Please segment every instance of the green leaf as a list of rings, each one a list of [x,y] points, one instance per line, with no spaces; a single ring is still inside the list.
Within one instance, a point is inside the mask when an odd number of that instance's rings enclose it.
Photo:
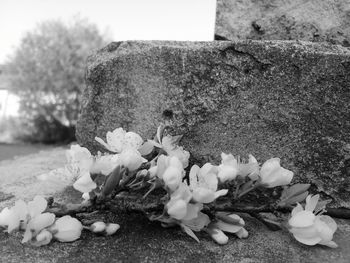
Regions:
[[[106,179],[105,183],[102,190],[102,195],[106,196],[110,194],[114,189],[115,187],[119,185],[119,183],[123,176],[126,170],[119,165],[111,172],[111,173]]]
[[[281,202],[277,205],[281,207],[290,205],[294,204],[299,203],[305,200],[309,193],[308,191],[305,192],[295,196],[291,196],[291,197],[285,200],[279,201]]]
[[[289,187],[290,188],[285,188],[282,193],[281,196],[281,200],[285,200],[289,199],[293,196],[297,196],[305,192],[309,189],[310,185],[311,184],[296,184]]]
[[[199,239],[198,238],[193,232],[190,228],[183,224],[181,224],[181,227],[184,232],[199,243],[200,243]]]
[[[142,156],[145,156],[150,154],[154,150],[154,146],[150,141],[146,141],[146,142],[142,144],[140,148],[138,150]]]
[[[271,220],[270,219],[262,218],[263,223],[272,231],[275,231],[282,230],[282,228],[281,223]]]

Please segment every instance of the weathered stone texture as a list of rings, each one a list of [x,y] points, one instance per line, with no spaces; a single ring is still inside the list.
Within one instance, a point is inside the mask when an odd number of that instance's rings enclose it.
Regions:
[[[254,41],[230,42],[219,41],[198,43],[174,42],[126,42],[112,43],[89,58],[87,69],[87,87],[84,94],[82,110],[77,129],[77,137],[80,143],[95,152],[100,149],[98,143],[93,140],[95,136],[105,137],[106,132],[121,126],[129,130],[138,132],[145,138],[151,138],[160,122],[167,120],[171,125],[173,134],[185,134],[181,143],[192,153],[192,161],[203,162],[211,158],[217,161],[222,151],[245,156],[250,153],[256,156],[261,162],[272,157],[281,157],[282,165],[294,171],[296,175],[296,181],[311,182],[327,196],[335,199],[335,206],[350,206],[350,51],[344,47],[304,42],[272,41],[268,42]]]
[[[232,40],[241,39],[287,40],[324,41],[350,47],[350,0],[243,0],[218,0],[217,9],[216,34],[220,35]]]

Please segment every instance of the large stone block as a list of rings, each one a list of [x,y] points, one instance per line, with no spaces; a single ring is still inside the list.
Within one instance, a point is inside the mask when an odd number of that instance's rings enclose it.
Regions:
[[[222,151],[245,156],[250,152],[261,161],[274,157],[281,157],[282,165],[294,171],[297,181],[311,182],[322,192],[335,200],[334,206],[350,206],[350,51],[340,46],[303,42],[273,41],[248,41],[234,42],[219,41],[215,42],[126,42],[112,43],[89,58],[87,68],[87,87],[84,94],[81,114],[77,128],[77,137],[80,143],[95,152],[99,149],[99,144],[93,140],[95,136],[105,137],[106,132],[121,126],[129,130],[138,132],[145,138],[151,138],[160,122],[170,122],[173,134],[184,134],[182,144],[191,152],[193,160],[203,162],[212,158],[217,161]]]
[[[317,42],[324,41],[349,47],[350,45],[350,0],[344,0],[261,0],[218,0],[217,9],[216,34],[220,35],[232,40],[239,39],[285,40],[298,40],[313,41]]]

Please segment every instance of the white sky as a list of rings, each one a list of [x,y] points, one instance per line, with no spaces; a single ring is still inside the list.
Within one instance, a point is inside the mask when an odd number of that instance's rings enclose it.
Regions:
[[[137,39],[150,40],[199,40],[206,41],[213,40],[214,36],[215,18],[215,10],[216,0],[0,0],[0,64],[5,62],[6,57],[13,52],[14,48],[19,45],[21,38],[25,32],[34,28],[36,24],[44,20],[60,18],[64,21],[69,21],[70,18],[78,14],[82,17],[87,18],[94,23],[104,32],[108,29],[109,36],[114,40],[133,40]]]

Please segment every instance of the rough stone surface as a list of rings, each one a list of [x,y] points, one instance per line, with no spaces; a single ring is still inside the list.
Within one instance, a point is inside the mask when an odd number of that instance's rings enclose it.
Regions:
[[[192,153],[192,161],[204,162],[209,159],[217,160],[221,152],[230,152],[244,156],[251,152],[261,162],[276,156],[282,158],[282,165],[294,171],[296,175],[296,181],[311,182],[327,197],[335,199],[334,206],[350,207],[349,197],[350,181],[350,51],[344,47],[305,42],[273,41],[251,41],[235,42],[218,41],[201,43],[171,42],[124,42],[112,43],[89,58],[87,69],[87,87],[84,94],[82,110],[77,129],[77,137],[80,143],[95,152],[102,149],[94,139],[95,135],[104,138],[107,132],[119,127],[138,132],[145,138],[152,138],[159,123],[166,121],[171,125],[173,134],[185,134],[181,143]]]
[[[216,34],[220,35],[232,40],[241,39],[287,40],[324,41],[349,47],[350,45],[350,1],[346,0],[242,0],[218,0],[217,9]]]
[[[80,240],[72,243],[65,243],[53,242],[47,246],[38,248],[21,244],[23,232],[12,236],[0,230],[0,263],[7,263],[29,262],[34,263],[55,262],[59,263],[68,262],[82,263],[89,262],[215,262],[253,262],[272,263],[276,262],[311,263],[328,262],[347,263],[350,256],[350,220],[337,220],[338,228],[333,240],[340,246],[336,249],[331,249],[320,246],[310,247],[299,244],[286,232],[279,231],[272,232],[259,222],[252,218],[244,216],[250,235],[248,239],[240,240],[231,235],[228,245],[224,246],[217,245],[204,233],[199,233],[201,243],[197,243],[188,237],[177,228],[171,229],[164,229],[159,224],[148,221],[142,214],[117,214],[107,213],[96,215],[107,222],[118,222],[122,227],[116,235],[109,237],[97,236],[90,233],[84,232]],[[80,195],[69,186],[65,189],[58,185],[55,189],[53,184],[47,191],[47,182],[38,180],[37,175],[55,168],[59,168],[65,161],[63,148],[54,151],[44,151],[38,154],[0,163],[1,167],[17,167],[18,174],[22,173],[25,179],[24,181],[16,174],[16,180],[12,181],[12,189],[22,189],[23,194],[19,195],[17,190],[7,192],[8,197],[6,201],[0,198],[0,210],[7,205],[12,205],[19,196],[26,200],[33,199],[32,193],[33,184],[42,186],[37,188],[37,193],[46,196],[54,196],[58,198],[77,202],[81,200]],[[6,183],[8,177],[0,177],[0,186]],[[38,158],[44,161],[41,165],[37,165]],[[25,161],[27,166],[22,166]],[[65,182],[65,178],[60,178]]]

